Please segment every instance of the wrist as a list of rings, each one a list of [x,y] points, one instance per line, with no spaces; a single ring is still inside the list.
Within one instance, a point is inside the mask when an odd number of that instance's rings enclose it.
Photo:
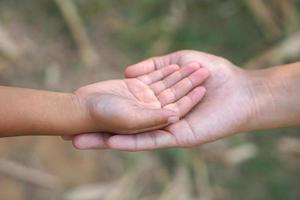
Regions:
[[[248,127],[248,131],[263,129],[267,129],[292,126],[299,124],[300,115],[299,102],[300,95],[298,91],[299,85],[299,65],[296,68],[291,65],[282,66],[259,70],[249,71],[247,73],[249,85],[249,90],[251,94],[251,105],[252,111],[249,120]]]
[[[49,123],[52,124],[53,130],[49,128],[49,135],[74,135],[76,134],[90,132],[94,130],[91,125],[88,113],[85,107],[81,103],[77,96],[73,93],[55,93],[56,97],[52,101],[54,102],[52,107],[48,107],[58,114],[55,116],[49,117]],[[46,131],[45,134],[48,134]]]
[[[274,105],[273,92],[274,84],[273,82],[274,80],[270,74],[270,70],[269,69],[266,69],[262,70],[257,70],[249,71],[247,72],[248,76],[248,80],[249,86],[248,88],[251,95],[250,103],[251,107],[251,112],[248,123],[248,130],[246,131],[251,131],[259,129],[262,129],[265,124],[269,114],[271,114],[266,110],[270,110],[274,109]]]
[[[100,130],[97,126],[97,124],[94,119],[91,112],[90,107],[90,102],[88,102],[88,98],[85,98],[81,93],[79,90],[76,91],[67,95],[71,96],[70,97],[72,102],[75,115],[78,116],[77,119],[78,122],[77,133],[84,133],[91,132],[95,132]]]

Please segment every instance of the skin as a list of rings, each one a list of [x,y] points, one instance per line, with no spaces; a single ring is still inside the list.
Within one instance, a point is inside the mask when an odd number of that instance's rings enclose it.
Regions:
[[[105,133],[79,135],[73,138],[73,142],[74,146],[80,149],[103,148],[107,148],[130,151],[146,150],[170,147],[189,147],[214,141],[241,132],[282,127],[296,126],[300,124],[300,108],[299,104],[300,100],[300,63],[296,63],[289,65],[275,67],[262,70],[249,71],[239,68],[227,60],[223,58],[201,52],[185,50],[173,53],[164,56],[151,58],[134,65],[128,67],[125,73],[127,77],[135,77],[152,72],[157,69],[162,69],[166,66],[173,64],[184,66],[192,62],[197,63],[203,68],[209,70],[210,77],[203,85],[208,90],[203,100],[181,120],[159,130],[149,131],[132,135],[109,134]]]
[[[128,78],[121,80],[115,80],[105,81],[85,86],[80,88],[73,93],[63,93],[7,87],[0,87],[0,137],[31,135],[60,135],[67,138],[71,135],[90,132],[97,132],[101,131],[126,134],[147,131],[164,127],[177,121],[193,108],[203,97],[206,91],[202,84],[207,78],[209,74],[208,70],[200,67],[198,63],[191,63],[181,68],[177,65],[170,65],[133,78]],[[170,83],[168,87],[162,88],[158,88],[154,85],[164,82]]]

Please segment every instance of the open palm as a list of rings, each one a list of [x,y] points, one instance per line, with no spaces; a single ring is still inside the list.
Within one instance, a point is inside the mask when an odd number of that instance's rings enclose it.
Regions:
[[[207,69],[210,73],[210,77],[203,85],[208,90],[203,100],[189,113],[179,121],[160,130],[150,131],[133,135],[118,135],[108,136],[103,141],[103,134],[93,135],[82,135],[74,139],[74,144],[83,148],[108,148],[124,150],[139,150],[154,149],[168,147],[187,147],[205,143],[242,131],[252,113],[251,107],[252,101],[251,91],[248,86],[247,75],[244,71],[223,58],[196,51],[180,51],[171,54],[159,57],[154,57],[127,68],[126,73],[126,77],[135,77],[149,73],[156,69],[162,69],[171,64],[176,64],[180,66],[184,66],[192,62],[197,62],[202,68]]]
[[[130,78],[122,80],[111,80],[89,85],[78,89],[75,93],[81,103],[88,110],[94,124],[94,130],[115,133],[130,134],[160,128],[178,120],[188,112],[195,105],[201,100],[205,92],[204,87],[197,87],[207,78],[208,74],[207,69],[201,69],[198,64],[192,64],[180,69],[178,65],[170,65],[163,68],[134,78]]]

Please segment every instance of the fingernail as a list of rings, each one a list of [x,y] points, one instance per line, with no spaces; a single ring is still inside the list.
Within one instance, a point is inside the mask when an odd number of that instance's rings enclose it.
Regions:
[[[171,116],[173,117],[168,118],[168,123],[174,123],[178,121],[179,121],[179,117],[175,116]]]

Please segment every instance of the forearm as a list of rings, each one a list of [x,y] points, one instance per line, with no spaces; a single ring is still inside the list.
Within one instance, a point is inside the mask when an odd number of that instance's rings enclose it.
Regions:
[[[89,128],[82,110],[73,94],[43,91],[36,90],[5,87],[0,87],[0,132],[0,137],[27,135],[62,135],[75,134],[84,131],[88,131]]]
[[[265,129],[285,127],[295,126],[300,125],[300,62],[296,63],[267,69],[254,71],[249,73],[251,82],[251,88],[253,99],[253,118],[249,121],[250,129]]]

